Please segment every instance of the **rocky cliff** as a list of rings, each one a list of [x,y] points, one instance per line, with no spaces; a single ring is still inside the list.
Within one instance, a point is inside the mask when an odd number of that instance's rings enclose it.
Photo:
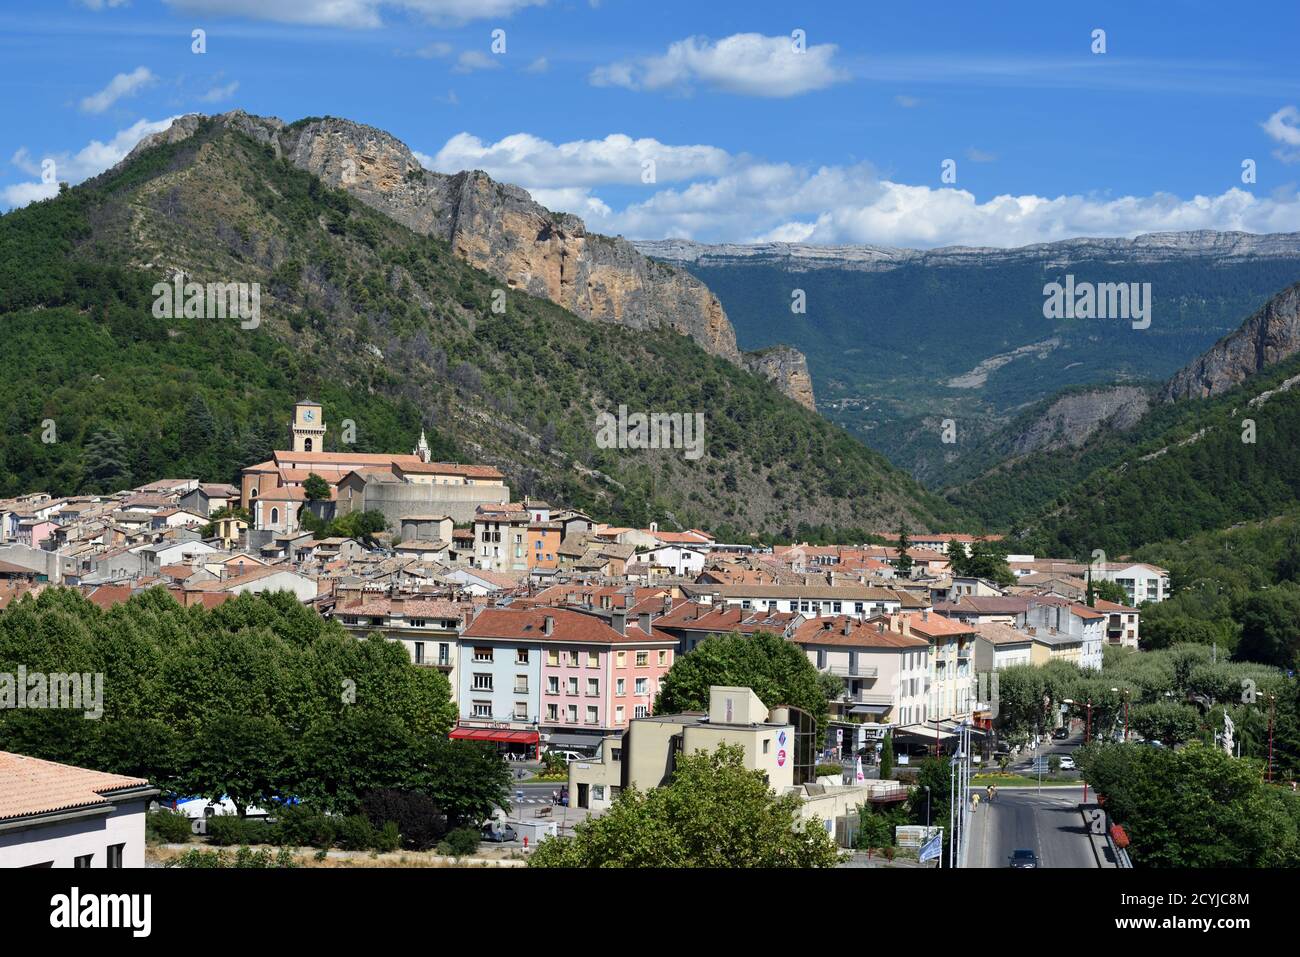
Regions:
[[[496,182],[479,170],[446,175],[425,170],[407,145],[381,130],[337,118],[312,118],[289,124],[236,111],[212,118],[253,137],[296,166],[353,195],[415,231],[445,239],[461,258],[501,279],[507,287],[548,299],[584,318],[617,323],[635,329],[668,327],[695,340],[705,350],[745,368],[755,368],[738,350],[734,330],[718,300],[704,284],[680,268],[646,258],[628,241],[588,232],[580,217],[546,210],[519,187]],[[791,349],[783,361],[761,363],[761,373],[802,404],[813,409],[812,388],[802,356]],[[136,151],[160,141],[175,142],[192,134],[203,118],[194,114],[178,119],[169,129],[140,142]]]
[[[806,358],[802,352],[789,346],[781,345],[751,353],[744,353],[743,364],[751,371],[776,384],[784,393],[809,409],[815,409],[815,399],[811,377],[808,370]]]
[[[1136,386],[1118,386],[1067,394],[1054,401],[1042,414],[1012,440],[1011,455],[1020,456],[1039,450],[1049,451],[1067,447],[1079,449],[1090,436],[1102,428],[1114,431],[1125,431],[1135,426],[1149,408],[1148,391]]]
[[[1270,299],[1239,328],[1222,339],[1204,354],[1174,375],[1161,392],[1162,401],[1169,402],[1189,398],[1203,398],[1221,394],[1268,367],[1284,360],[1300,351],[1300,282],[1287,288]]]

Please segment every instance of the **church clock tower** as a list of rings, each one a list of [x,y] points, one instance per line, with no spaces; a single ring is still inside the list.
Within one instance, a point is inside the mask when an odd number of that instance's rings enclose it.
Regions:
[[[294,452],[324,452],[324,437],[326,430],[323,418],[323,411],[320,404],[305,399],[294,406],[294,414],[291,428]]]

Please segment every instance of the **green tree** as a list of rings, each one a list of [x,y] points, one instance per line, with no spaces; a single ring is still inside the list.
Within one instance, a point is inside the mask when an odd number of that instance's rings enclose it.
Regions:
[[[1235,652],[1236,658],[1287,668],[1294,667],[1300,644],[1300,586],[1288,583],[1249,596],[1242,604],[1237,616],[1241,626],[1241,637]]]
[[[721,744],[716,751],[679,755],[671,782],[644,794],[634,787],[624,791],[606,813],[578,825],[572,838],[553,838],[540,844],[528,863],[533,867],[708,867],[712,868],[833,867],[840,855],[820,820],[804,821],[799,814],[800,800],[797,795],[776,796],[760,771],[745,769],[743,748]]]
[[[325,501],[330,500],[330,488],[328,482],[318,474],[311,472],[303,483],[305,499],[312,502]]]
[[[883,739],[879,767],[879,778],[884,779],[892,778],[895,760],[892,732],[886,732]]]
[[[248,807],[254,805],[266,806],[274,797],[282,796],[282,789],[288,781],[290,741],[282,726],[273,718],[247,714],[224,714],[208,719],[190,744],[190,768],[186,776],[192,792],[215,801],[227,797],[235,804],[240,816],[244,816]]]
[[[1193,740],[1201,730],[1203,722],[1200,712],[1193,706],[1178,702],[1162,701],[1133,707],[1130,712],[1130,727],[1148,740],[1157,740],[1169,747]]]
[[[110,429],[104,429],[94,433],[86,444],[84,454],[85,484],[88,490],[103,492],[117,491],[130,484],[124,442],[118,433]]]
[[[758,632],[749,637],[734,633],[709,637],[688,654],[678,657],[661,683],[655,704],[655,713],[708,710],[709,688],[716,685],[750,688],[769,709],[782,704],[798,707],[811,713],[817,721],[818,734],[824,733],[829,717],[829,706],[818,672],[799,646],[769,632]]]
[[[894,562],[895,568],[899,575],[906,578],[910,576],[915,562],[908,553],[911,546],[905,525],[900,525],[897,544],[897,556]]]

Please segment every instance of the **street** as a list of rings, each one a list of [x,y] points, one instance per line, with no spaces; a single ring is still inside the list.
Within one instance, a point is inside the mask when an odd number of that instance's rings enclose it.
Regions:
[[[1040,868],[1093,868],[1098,867],[1079,807],[1081,788],[1044,788],[1040,794],[1033,788],[1000,788],[992,804],[982,799],[972,816],[968,863],[970,867],[1006,868],[1011,854],[1018,849],[1031,849],[1038,855]]]

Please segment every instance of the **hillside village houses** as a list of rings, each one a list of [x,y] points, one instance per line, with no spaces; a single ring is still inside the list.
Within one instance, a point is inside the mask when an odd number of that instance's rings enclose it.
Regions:
[[[213,607],[247,593],[287,591],[358,638],[376,634],[404,646],[413,666],[441,671],[448,679],[459,717],[452,737],[492,742],[512,757],[535,757],[546,746],[605,757],[587,784],[590,808],[613,799],[614,779],[641,780],[643,753],[658,761],[658,743],[634,757],[635,768],[618,770],[618,740],[660,741],[659,732],[699,736],[708,716],[655,716],[655,696],[673,663],[713,635],[773,633],[797,645],[815,668],[837,680],[829,727],[818,750],[869,756],[888,732],[901,752],[948,747],[963,720],[990,727],[977,674],[1012,666],[1062,660],[1098,670],[1105,646],[1138,647],[1142,603],[1168,598],[1168,571],[1147,564],[1111,562],[1092,565],[1093,576],[1117,582],[1133,598],[1125,605],[1086,600],[1087,565],[1032,556],[1012,556],[1013,586],[951,575],[950,556],[970,535],[913,535],[910,573],[897,571],[898,549],[874,544],[763,546],[718,541],[703,530],[613,527],[563,503],[513,499],[502,472],[490,465],[433,462],[423,435],[409,455],[326,451],[328,431],[320,403],[302,401],[292,411],[289,448],[243,470],[238,487],[183,477],[110,493],[60,497],[40,491],[0,501],[0,615],[24,596],[61,583],[106,609],[147,588],[164,587],[181,605]],[[389,529],[368,542],[340,535],[316,538],[299,520],[305,507],[325,522],[357,510],[382,512]],[[326,481],[329,499],[308,503],[304,485],[313,473]],[[776,701],[755,709],[760,730]]]

